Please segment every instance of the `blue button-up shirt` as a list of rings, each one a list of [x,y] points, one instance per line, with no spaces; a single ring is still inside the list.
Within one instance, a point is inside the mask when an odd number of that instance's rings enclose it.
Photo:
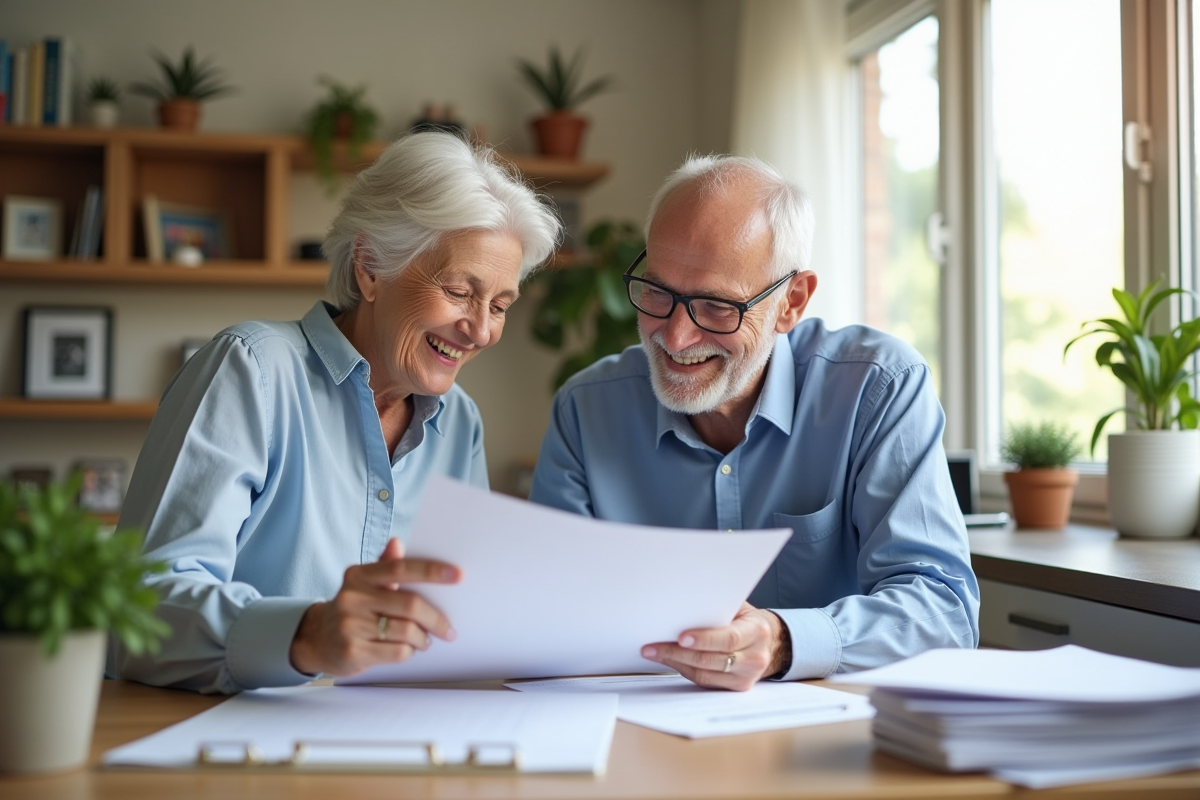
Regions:
[[[743,441],[726,455],[702,442],[686,417],[659,405],[652,391],[646,357],[640,345],[602,361],[572,378],[558,393],[533,480],[533,501],[601,519],[661,526],[724,531],[784,527],[792,530],[791,538],[748,599],[754,606],[774,610],[788,626],[793,662],[783,678],[791,680],[874,667],[934,647],[975,647],[978,642],[978,586],[970,565],[967,536],[941,442],[944,420],[927,365],[911,347],[885,334],[859,325],[831,332],[813,318],[777,339],[761,393],[747,424]]]
[[[311,679],[290,666],[290,642],[307,607],[337,594],[347,566],[376,561],[391,536],[406,540],[426,479],[439,473],[487,488],[481,417],[474,403],[457,385],[441,398],[414,396],[414,418],[393,454],[389,456],[369,382],[369,365],[332,322],[333,308],[319,302],[299,323],[249,322],[223,331],[189,360],[166,389],[135,468],[119,525],[146,530],[146,555],[167,562],[170,571],[147,579],[164,596],[158,613],[175,631],[157,656],[135,656],[110,639],[108,674],[154,684],[228,693],[256,687],[294,685]]]

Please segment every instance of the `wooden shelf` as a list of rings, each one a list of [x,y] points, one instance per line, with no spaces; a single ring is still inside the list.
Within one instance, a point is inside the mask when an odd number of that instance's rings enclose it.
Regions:
[[[21,398],[0,398],[0,420],[109,421],[150,421],[157,410],[158,401],[90,401],[36,400]]]
[[[74,284],[110,284],[174,286],[197,285],[219,286],[302,287],[323,287],[328,274],[328,264],[324,262],[288,262],[282,266],[256,261],[213,261],[194,268],[182,267],[171,264],[152,264],[146,261],[118,264],[95,261],[15,262],[0,260],[0,283],[67,282]]]

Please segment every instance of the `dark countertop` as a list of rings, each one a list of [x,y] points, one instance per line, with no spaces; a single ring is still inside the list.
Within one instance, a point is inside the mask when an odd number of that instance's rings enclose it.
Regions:
[[[1062,532],[1003,529],[976,529],[968,531],[973,564],[977,577],[1193,621],[1200,622],[1200,539],[1193,537],[1176,540],[1141,540],[1118,537],[1114,530],[1071,524]]]

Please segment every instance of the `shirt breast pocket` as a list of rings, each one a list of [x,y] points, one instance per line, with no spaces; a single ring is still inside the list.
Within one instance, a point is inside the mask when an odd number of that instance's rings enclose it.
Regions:
[[[792,530],[792,535],[777,558],[775,565],[780,608],[801,608],[822,607],[847,594],[855,592],[853,574],[854,558],[843,556],[844,537],[839,536],[842,526],[841,503],[836,498],[817,512],[801,515],[774,514],[775,526]]]

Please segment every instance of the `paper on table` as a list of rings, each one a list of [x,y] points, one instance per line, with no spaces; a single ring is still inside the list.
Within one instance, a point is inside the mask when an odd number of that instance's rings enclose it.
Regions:
[[[701,688],[679,675],[645,675],[574,678],[508,683],[508,687],[524,692],[585,693],[616,692],[620,697],[617,714],[620,719],[646,727],[690,738],[702,738],[872,718],[874,711],[867,697],[800,683],[759,682],[748,692],[715,691]]]
[[[903,690],[1000,698],[1073,702],[1144,702],[1174,700],[1200,695],[1200,669],[1167,666],[1098,652],[1073,645],[1065,645],[1044,651],[1023,651],[935,649],[893,664],[862,672],[833,676],[831,681]]]
[[[643,644],[675,640],[684,629],[727,625],[790,536],[790,530],[715,532],[647,527],[599,521],[488,492],[439,476],[430,479],[405,549],[410,556],[443,560],[458,565],[464,576],[457,585],[420,584],[417,590],[448,616],[458,635],[454,642],[434,641],[429,649],[402,663],[375,667],[342,683],[415,682],[652,672],[662,667],[639,656]]]
[[[257,690],[244,693],[198,715],[152,735],[107,752],[104,765],[179,768],[195,766],[200,745],[217,742],[230,749],[239,744],[255,746],[267,763],[289,758],[297,741],[321,743],[328,754],[331,742],[350,746],[327,764],[345,768],[349,762],[365,769],[386,769],[399,761],[387,761],[385,744],[424,742],[435,743],[448,763],[464,762],[469,745],[483,743],[514,746],[520,755],[520,767],[523,771],[604,773],[616,719],[616,695],[551,698],[502,691],[323,686]]]

